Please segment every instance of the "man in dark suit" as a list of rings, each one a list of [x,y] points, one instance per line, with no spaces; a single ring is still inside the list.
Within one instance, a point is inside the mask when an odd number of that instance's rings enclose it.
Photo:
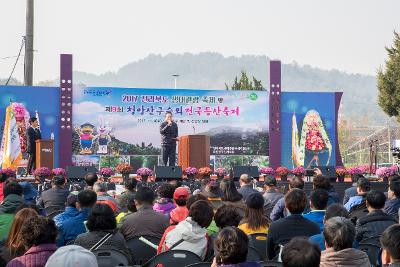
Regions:
[[[172,114],[169,110],[165,114],[165,121],[160,124],[161,143],[162,153],[162,157],[164,165],[167,166],[167,164],[170,166],[175,166],[176,148],[176,143],[178,140],[178,128],[177,124],[173,121]]]
[[[35,163],[36,159],[36,142],[34,141],[41,139],[41,133],[39,128],[38,127],[38,121],[36,117],[32,117],[29,121],[30,125],[26,132],[27,140],[27,152],[29,156],[28,160],[27,169],[27,174],[31,175],[33,170],[36,165]]]

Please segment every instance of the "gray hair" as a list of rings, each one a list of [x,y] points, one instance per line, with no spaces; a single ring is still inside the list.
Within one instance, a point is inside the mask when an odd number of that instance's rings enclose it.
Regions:
[[[348,248],[352,248],[355,237],[356,232],[354,224],[350,220],[343,217],[333,217],[325,222],[324,227],[323,233],[327,246],[333,248],[336,252]]]
[[[98,192],[107,192],[108,188],[107,184],[102,182],[96,182],[93,186],[93,191],[97,193]]]
[[[247,174],[242,174],[240,177],[240,179],[243,183],[248,184],[252,182],[252,178]]]

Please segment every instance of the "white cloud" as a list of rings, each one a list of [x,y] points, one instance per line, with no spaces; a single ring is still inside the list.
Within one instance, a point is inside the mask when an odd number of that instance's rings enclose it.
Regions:
[[[73,107],[73,112],[74,116],[81,116],[81,115],[85,116],[89,115],[93,115],[103,112],[104,108],[101,104],[91,101],[85,101],[75,104],[74,102]]]

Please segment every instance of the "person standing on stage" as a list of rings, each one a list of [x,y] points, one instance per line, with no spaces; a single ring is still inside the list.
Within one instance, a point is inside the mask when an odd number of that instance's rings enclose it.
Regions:
[[[34,141],[41,139],[41,133],[39,127],[38,121],[36,117],[33,117],[29,119],[30,126],[27,130],[26,132],[27,140],[27,152],[29,156],[28,160],[27,169],[27,174],[32,175],[32,173],[35,166],[36,169],[36,162],[35,164],[36,158],[36,142]]]
[[[179,141],[178,134],[178,128],[177,124],[173,120],[172,114],[169,110],[165,114],[165,121],[160,124],[161,143],[162,153],[162,159],[165,166],[169,165],[170,166],[175,166],[176,148],[176,142]]]

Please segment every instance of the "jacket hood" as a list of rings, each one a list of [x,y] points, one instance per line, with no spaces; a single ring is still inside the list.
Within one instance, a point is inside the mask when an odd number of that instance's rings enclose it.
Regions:
[[[171,211],[170,216],[170,223],[172,224],[176,224],[184,220],[185,220],[189,213],[188,209],[184,206],[185,207],[178,207]]]
[[[204,236],[205,238],[207,232],[206,229],[205,229],[201,227],[189,217],[183,221],[178,224],[175,229],[176,231],[180,233],[181,237],[183,240],[191,243],[195,243],[199,240],[204,239]]]
[[[369,266],[369,260],[367,255],[365,252],[352,248],[345,249],[338,251],[334,251],[333,248],[329,248],[322,252],[321,257],[321,266]]]
[[[18,195],[14,194],[10,194],[5,198],[4,199],[0,207],[0,211],[6,213],[15,213],[15,211],[20,205],[24,203],[24,201],[22,197]]]

